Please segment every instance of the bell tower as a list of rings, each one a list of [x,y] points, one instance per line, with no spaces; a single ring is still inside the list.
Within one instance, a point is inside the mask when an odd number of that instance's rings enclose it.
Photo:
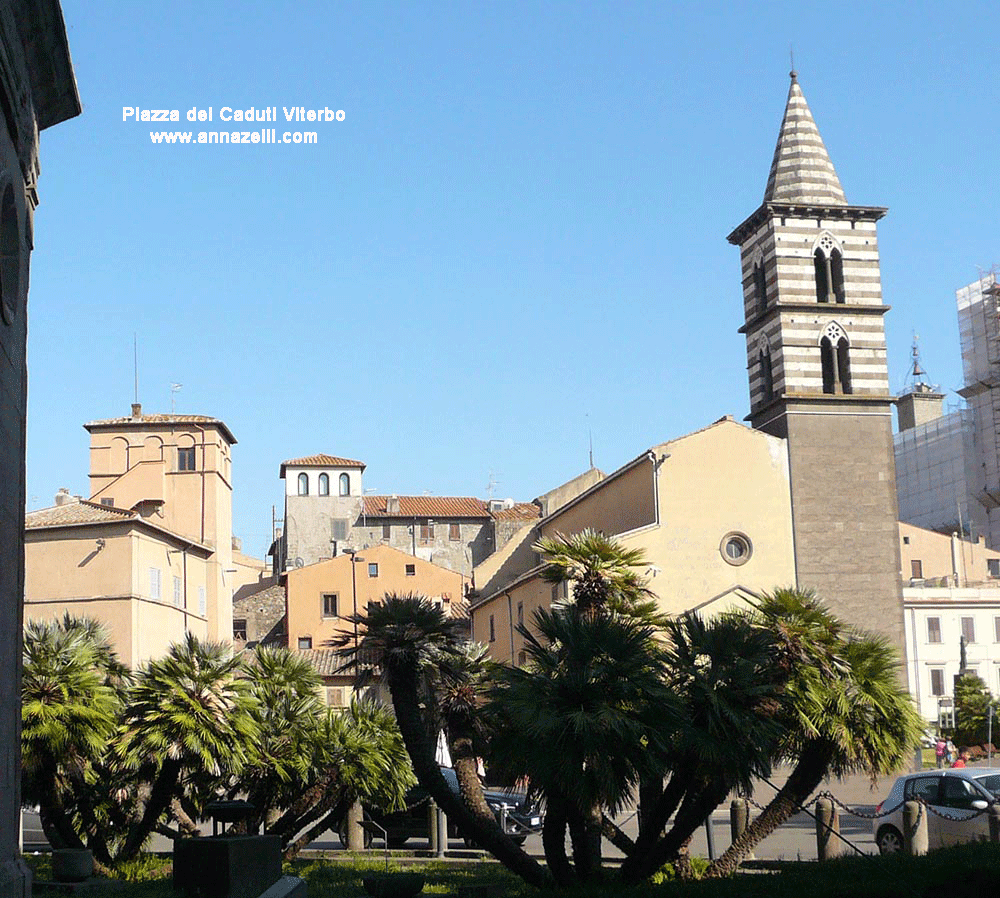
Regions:
[[[887,209],[849,204],[794,72],[762,205],[727,237],[741,252],[744,323],[739,331],[746,336],[751,425],[788,441],[798,586],[811,588],[847,622],[884,634],[903,650],[902,602],[891,410],[883,316],[889,311],[881,296],[877,225]]]

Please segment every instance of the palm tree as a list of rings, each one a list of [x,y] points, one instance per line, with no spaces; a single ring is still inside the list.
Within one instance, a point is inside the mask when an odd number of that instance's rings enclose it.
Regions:
[[[263,825],[265,833],[280,836],[285,859],[289,860],[321,832],[338,826],[350,804],[357,799],[391,810],[401,806],[407,789],[415,782],[395,721],[387,710],[366,702],[355,702],[344,712],[328,709],[317,696],[322,681],[310,663],[283,648],[259,648],[252,656],[246,668],[251,695],[256,700],[251,712],[257,721],[261,735],[250,752],[246,765],[230,786],[231,795],[243,794],[255,809],[250,817],[233,829],[253,832]]]
[[[596,610],[603,606],[590,603],[587,611],[571,604],[551,611],[539,610],[534,617],[534,631],[520,627],[529,661],[527,668],[502,668],[492,691],[490,708],[494,721],[491,757],[510,775],[525,777],[546,797],[547,811],[543,840],[549,865],[560,884],[569,884],[574,877],[565,854],[564,833],[568,824],[573,842],[576,875],[585,880],[600,877],[603,814],[615,814],[629,801],[643,776],[661,775],[670,737],[679,724],[680,707],[664,679],[663,653],[653,637],[655,628],[634,617]]]
[[[648,611],[648,601],[654,597],[636,570],[646,564],[643,549],[625,547],[617,540],[589,528],[569,536],[558,534],[540,539],[533,548],[543,556],[545,566],[542,571],[542,578],[553,584],[571,583],[574,600],[583,613],[587,614],[610,605],[620,610],[628,610],[640,605]]]
[[[358,649],[343,649],[344,667],[351,667],[356,658],[380,669],[388,685],[397,722],[418,780],[437,802],[465,836],[481,845],[527,882],[540,887],[549,882],[546,872],[500,829],[483,795],[472,757],[455,758],[455,768],[461,792],[460,798],[453,793],[440,773],[435,754],[440,716],[425,673],[426,665],[447,654],[456,654],[461,642],[458,624],[425,598],[412,595],[387,595],[383,601],[354,619],[364,634]]]
[[[663,632],[668,644],[665,651],[666,685],[683,706],[658,783],[670,772],[666,784],[648,792],[638,838],[622,865],[621,877],[632,884],[648,878],[667,861],[675,859],[703,820],[735,787],[747,788],[754,777],[768,774],[775,747],[784,731],[781,720],[783,671],[775,665],[774,639],[770,632],[743,617],[727,614],[708,621],[691,612],[669,621]],[[669,831],[663,832],[670,817],[675,818]]]
[[[124,721],[118,756],[127,769],[151,783],[140,813],[130,821],[121,854],[124,859],[137,852],[169,808],[182,774],[206,795],[215,783],[222,783],[242,770],[252,746],[260,740],[260,724],[253,714],[254,703],[238,657],[232,656],[226,645],[202,641],[189,633],[183,643],[172,645],[166,658],[149,661],[139,672]]]
[[[894,650],[882,637],[850,633],[811,592],[784,588],[762,598],[755,615],[757,621],[779,635],[780,662],[788,671],[788,703],[785,712],[786,733],[774,756],[794,759],[795,764],[785,784],[758,817],[721,857],[711,865],[707,875],[720,876],[733,872],[751,849],[790,817],[830,773],[839,776],[864,770],[874,777],[897,770],[917,743],[923,724],[899,677],[899,662]]]
[[[99,838],[101,823],[109,811],[106,788],[108,779],[103,764],[107,746],[114,736],[124,703],[128,671],[116,658],[105,630],[96,622],[67,615],[60,621],[29,621],[23,639],[22,712],[22,797],[25,802],[39,805],[42,826],[52,847],[84,847],[91,843],[99,860],[106,862],[110,859]]]

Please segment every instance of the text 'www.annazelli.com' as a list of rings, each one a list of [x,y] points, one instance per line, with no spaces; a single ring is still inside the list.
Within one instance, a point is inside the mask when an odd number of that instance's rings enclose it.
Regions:
[[[226,131],[176,132],[168,131],[150,132],[151,143],[178,144],[318,144],[318,132],[289,131],[279,132],[275,129],[261,129],[252,131]]]

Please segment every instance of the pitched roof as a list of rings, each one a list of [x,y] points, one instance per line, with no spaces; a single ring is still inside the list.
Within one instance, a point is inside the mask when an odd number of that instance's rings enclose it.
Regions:
[[[541,510],[538,505],[531,503],[516,503],[510,508],[505,508],[491,512],[492,517],[498,521],[526,521],[535,520],[541,517]]]
[[[349,673],[351,669],[343,667],[344,661],[336,649],[315,649],[303,650],[294,650],[294,655],[307,661],[311,664],[319,675],[326,676]]]
[[[786,107],[780,130],[764,197],[764,203],[773,202],[830,206],[847,206],[847,199],[797,80],[797,75],[793,70]]]
[[[286,467],[357,467],[363,470],[366,466],[364,462],[350,459],[323,454],[309,456],[287,460],[281,463],[280,470],[280,477],[284,479]]]
[[[77,500],[66,504],[54,506],[26,513],[25,518],[25,528],[29,530],[58,526],[115,523],[139,518],[137,512],[102,505],[85,500]]]
[[[488,504],[481,500],[468,497],[400,496],[396,497],[378,496],[367,496],[363,498],[366,517],[411,518],[489,518]],[[387,509],[387,502],[389,498],[399,499],[399,510],[390,513]]]
[[[82,425],[89,431],[96,429],[116,429],[126,427],[133,427],[138,429],[155,425],[198,426],[213,425],[219,428],[231,444],[236,444],[237,440],[224,422],[211,416],[195,415],[161,414],[140,414],[140,415],[98,420],[89,422]]]

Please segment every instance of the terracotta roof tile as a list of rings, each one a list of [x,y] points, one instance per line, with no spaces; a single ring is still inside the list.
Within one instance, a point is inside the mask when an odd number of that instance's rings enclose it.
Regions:
[[[286,466],[298,467],[358,467],[363,470],[366,466],[364,462],[350,459],[323,454],[314,455],[287,460],[281,463],[280,470],[280,477],[284,479]]]
[[[151,425],[193,425],[197,426],[214,425],[220,428],[231,444],[236,444],[236,440],[232,433],[224,422],[215,417],[198,415],[158,414],[147,414],[134,417],[129,416],[92,421],[83,425],[89,431],[93,429],[120,428],[129,426],[139,428]]]
[[[495,520],[502,521],[525,521],[539,519],[541,512],[539,507],[533,503],[516,503],[512,508],[507,508],[492,512],[492,516]]]
[[[29,530],[57,526],[95,524],[133,520],[138,519],[138,514],[134,511],[106,506],[84,500],[80,500],[27,513],[25,517],[25,528]]]
[[[313,649],[309,650],[295,650],[294,655],[308,661],[321,676],[331,676],[348,672],[342,669],[343,660],[335,649]]]
[[[425,517],[446,519],[453,518],[489,518],[488,505],[481,500],[469,497],[401,496],[396,497],[378,496],[364,496],[365,513],[366,517],[413,518]],[[388,498],[398,499],[399,506],[398,511],[388,512],[387,507]]]

